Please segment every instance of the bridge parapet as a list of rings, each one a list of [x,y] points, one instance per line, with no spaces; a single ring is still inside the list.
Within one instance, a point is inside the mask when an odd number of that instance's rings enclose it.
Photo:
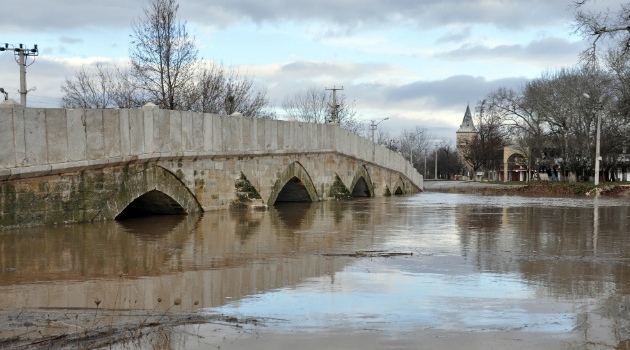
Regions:
[[[99,109],[48,109],[24,108],[19,105],[11,105],[0,109],[0,181],[34,177],[134,163],[146,163],[159,160],[198,159],[228,156],[274,155],[320,153],[336,153],[397,172],[406,177],[418,188],[422,189],[422,177],[401,155],[358,135],[349,132],[333,124],[321,124],[263,119],[147,108],[131,110]]]

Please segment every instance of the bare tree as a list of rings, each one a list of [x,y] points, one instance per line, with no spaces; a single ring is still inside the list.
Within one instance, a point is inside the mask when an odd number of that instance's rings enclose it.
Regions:
[[[457,174],[462,167],[462,165],[460,161],[456,150],[453,146],[452,143],[444,139],[441,146],[437,150],[438,157],[437,161],[439,178],[452,179],[453,175]]]
[[[464,162],[469,165],[472,170],[473,175],[479,170],[483,167],[485,159],[485,145],[482,141],[478,134],[474,134],[465,144],[460,145],[461,149],[459,152]]]
[[[538,169],[538,165],[539,161],[546,161],[544,159],[549,152],[545,152],[552,146],[549,140],[546,124],[542,117],[533,107],[535,105],[534,101],[528,101],[534,97],[526,92],[531,90],[528,84],[522,89],[517,91],[512,89],[500,88],[488,95],[488,103],[501,117],[505,121],[512,146],[516,149],[527,159],[527,163],[531,169]]]
[[[544,74],[539,78],[529,83],[526,92],[527,98],[533,109],[544,121],[548,129],[548,137],[555,146],[561,150],[563,169],[571,171],[575,174],[588,174],[594,162],[595,137],[597,117],[594,112],[595,104],[599,105],[607,100],[606,86],[610,84],[607,76],[601,71],[592,69],[589,65],[570,69],[561,69],[555,72]],[[585,97],[585,92],[590,98]]]
[[[61,98],[61,108],[109,108],[114,106],[114,100],[112,93],[115,88],[114,73],[102,63],[98,62],[93,67],[89,68],[82,66],[75,74],[73,79],[67,78],[61,88],[65,95]]]
[[[475,136],[470,139],[467,143],[463,145],[460,153],[465,161],[473,168],[473,172],[482,169],[486,172],[493,170],[497,170],[502,163],[503,155],[503,148],[509,144],[506,127],[504,123],[503,114],[485,100],[483,100],[478,103],[474,117],[478,132]]]
[[[254,89],[254,81],[245,76],[241,76],[237,71],[232,70],[225,75],[224,88],[225,94],[223,100],[223,112],[228,115],[237,112],[249,117],[254,117],[271,119],[275,119],[275,112],[269,108],[269,102],[266,96],[266,88]]]
[[[588,8],[591,0],[575,0],[574,4],[575,8],[575,20],[576,18],[575,32],[590,40],[591,45],[581,53],[581,59],[586,62],[593,63],[597,62],[598,44],[604,44],[607,40],[613,45],[621,49],[624,55],[630,51],[630,4],[621,4],[617,10],[613,11],[609,9],[605,11],[594,11]]]
[[[122,69],[115,65],[110,65],[99,62],[92,67],[83,66],[75,74],[74,78],[67,78],[61,88],[65,95],[63,96],[60,104],[62,108],[138,108],[143,104],[144,98],[132,82],[128,70]]]
[[[430,142],[433,137],[426,128],[417,126],[413,129],[405,129],[400,133],[398,143],[400,146],[400,151],[403,156],[411,161],[413,166],[417,169],[424,169],[423,162],[420,161],[429,151]]]
[[[294,119],[306,122],[317,123],[325,123],[329,120],[330,114],[328,104],[329,98],[325,90],[312,86],[303,91],[298,92],[293,96],[285,98],[282,104],[282,107],[287,118]]]
[[[132,109],[133,108],[140,108],[145,102],[147,98],[140,89],[137,88],[135,84],[128,68],[122,68],[115,66],[115,71],[113,89],[114,89],[111,93],[112,98],[114,101],[115,107],[120,108]]]
[[[317,123],[324,123],[332,121],[332,96],[324,90],[313,86],[303,91],[298,92],[294,95],[286,98],[282,103],[282,107],[287,118],[308,122]],[[337,120],[341,127],[356,133],[360,131],[361,127],[355,117],[357,113],[352,105],[347,103],[345,95],[337,96]]]
[[[229,115],[238,112],[246,116],[251,117],[275,119],[275,112],[269,108],[269,102],[266,96],[266,89],[262,88],[256,89],[253,80],[249,77],[240,75],[236,70],[227,69],[221,64],[208,63],[210,64],[199,64],[196,70],[195,77],[188,89],[188,93],[184,98],[182,108],[191,111]]]
[[[144,10],[144,17],[133,24],[133,38],[130,49],[131,71],[138,87],[142,88],[162,109],[181,109],[182,100],[186,92],[187,84],[193,79],[193,70],[197,57],[198,51],[194,43],[194,38],[190,37],[186,28],[186,24],[177,21],[177,13],[179,6],[175,0],[151,0]]]

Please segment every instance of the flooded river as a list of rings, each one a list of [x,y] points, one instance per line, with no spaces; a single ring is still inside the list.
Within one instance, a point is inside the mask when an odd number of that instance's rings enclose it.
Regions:
[[[167,347],[182,349],[274,349],[281,348],[404,349],[461,348],[630,349],[630,198],[551,198],[430,193],[412,196],[303,204],[285,204],[266,211],[230,211],[208,212],[202,217],[163,217],[46,228],[0,230],[0,309],[15,314],[32,308],[56,310],[142,310],[159,313],[184,312],[226,316],[242,323],[237,327],[216,323],[170,328]],[[16,336],[4,324],[0,337]]]

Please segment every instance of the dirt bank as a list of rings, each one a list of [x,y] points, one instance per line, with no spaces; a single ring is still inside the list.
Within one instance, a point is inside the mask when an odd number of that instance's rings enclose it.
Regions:
[[[508,183],[476,182],[470,181],[424,181],[424,190],[430,192],[461,193],[498,194],[517,194],[563,196],[569,195],[590,196],[597,194],[604,196],[630,196],[630,185],[621,185],[610,183],[603,184],[596,187],[591,183],[540,182],[532,182],[527,184],[510,182]]]
[[[77,349],[120,348],[173,348],[169,345],[177,327],[196,325],[215,325],[226,329],[233,328],[238,331],[244,325],[256,325],[259,321],[248,319],[240,320],[234,317],[208,315],[195,312],[177,311],[136,310],[124,309],[113,310],[81,309],[56,309],[39,308],[35,309],[0,310],[0,349]]]

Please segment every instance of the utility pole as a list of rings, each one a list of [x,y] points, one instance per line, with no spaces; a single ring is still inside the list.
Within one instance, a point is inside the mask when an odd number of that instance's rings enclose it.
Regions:
[[[39,55],[37,44],[36,43],[32,49],[24,48],[23,44],[19,44],[19,47],[15,47],[5,42],[4,46],[0,46],[0,52],[5,51],[13,51],[16,61],[20,67],[20,90],[21,104],[26,108],[26,96],[28,92],[27,88],[26,79],[26,75],[27,59],[30,55],[34,57]],[[32,63],[34,62],[34,58]]]
[[[333,88],[325,88],[325,90],[331,90],[333,93],[333,103],[331,107],[332,107],[332,122],[337,124],[338,120],[338,108],[339,106],[336,101],[336,91],[340,90],[344,90],[343,86],[340,88],[336,88],[334,85]]]
[[[437,181],[438,177],[437,163],[438,149],[438,144],[436,144],[435,153],[435,178]]]
[[[427,172],[427,153],[425,150],[424,163],[424,178],[426,178]]]
[[[599,178],[600,162],[602,157],[600,155],[600,140],[601,118],[601,112],[602,106],[601,102],[595,102],[593,108],[597,118],[596,131],[596,145],[595,164],[594,185],[597,186],[599,185]],[[588,99],[591,99],[591,96],[586,93],[581,94]]]

